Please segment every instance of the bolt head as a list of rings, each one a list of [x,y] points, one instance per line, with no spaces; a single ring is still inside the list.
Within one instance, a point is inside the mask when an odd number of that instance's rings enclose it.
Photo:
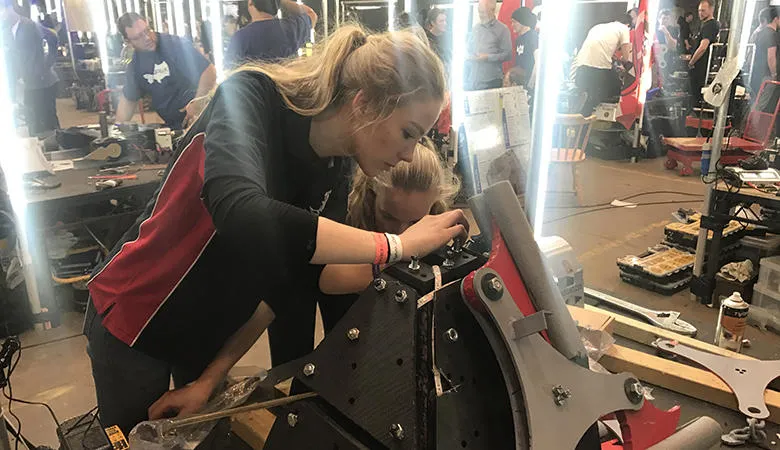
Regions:
[[[457,330],[453,328],[449,328],[445,333],[446,338],[451,342],[455,342],[458,341],[459,337]]]
[[[397,440],[403,440],[405,436],[405,433],[403,427],[399,424],[392,424],[390,427],[390,432],[393,437]]]
[[[400,304],[405,304],[408,299],[408,295],[406,291],[407,290],[401,289],[395,292],[395,301]]]
[[[377,278],[375,279],[374,280],[373,285],[376,291],[381,292],[385,290],[387,285],[387,282],[382,278]]]
[[[455,263],[453,259],[449,256],[442,262],[442,266],[445,268],[450,269],[454,267],[455,265]]]
[[[303,374],[308,377],[314,375],[316,367],[313,363],[307,363],[306,365],[305,363],[303,370]]]
[[[359,334],[360,332],[358,328],[350,328],[347,333],[347,336],[350,341],[354,341],[358,339],[359,338]]]
[[[570,390],[565,388],[560,385],[556,385],[558,386],[553,387],[552,391],[554,399],[555,405],[561,406],[565,404],[567,399],[571,398],[572,394]]]
[[[638,380],[634,379],[627,379],[624,385],[624,389],[627,397],[633,404],[637,404],[641,403],[644,398],[644,389],[642,385]]]
[[[291,427],[295,427],[296,426],[298,422],[298,418],[297,414],[293,413],[289,413],[287,416],[288,425]]]
[[[489,282],[489,286],[491,290],[492,290],[496,293],[498,293],[502,292],[503,288],[503,286],[501,282],[498,278],[492,278]]]

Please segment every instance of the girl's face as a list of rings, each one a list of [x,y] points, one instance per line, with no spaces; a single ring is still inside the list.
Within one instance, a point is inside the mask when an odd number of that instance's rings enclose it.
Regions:
[[[434,189],[427,191],[411,191],[393,187],[379,187],[376,192],[375,213],[377,231],[395,234],[401,234],[408,228],[428,214],[438,197],[438,192]]]
[[[397,108],[387,119],[359,129],[353,134],[352,153],[360,167],[367,176],[373,177],[384,171],[389,170],[401,161],[411,162],[414,150],[417,143],[433,126],[439,115],[443,103],[438,100],[422,100],[412,102],[405,106]]]

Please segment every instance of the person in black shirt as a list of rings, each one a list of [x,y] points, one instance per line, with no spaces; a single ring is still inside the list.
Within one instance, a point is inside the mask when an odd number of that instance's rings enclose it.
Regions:
[[[250,0],[248,4],[252,22],[239,30],[231,38],[225,58],[225,67],[233,68],[247,61],[258,60],[273,61],[297,55],[298,50],[309,41],[312,28],[316,25],[318,16],[311,8],[303,4],[299,4],[291,0]],[[283,19],[276,18],[280,9],[284,14]]]
[[[451,60],[451,50],[446,39],[447,25],[447,14],[442,10],[434,7],[429,10],[426,16],[425,23],[425,31],[430,45],[434,52],[439,56],[448,72]]]
[[[753,64],[750,79],[750,85],[754,99],[756,98],[762,83],[766,80],[775,80],[777,77],[777,30],[780,19],[775,8],[770,6],[765,8],[760,11],[759,16],[760,22],[765,25],[759,28],[754,42],[755,46]]]
[[[699,33],[693,38],[695,50],[689,62],[689,67],[690,95],[692,102],[692,106],[699,107],[703,99],[703,95],[701,91],[707,81],[708,64],[710,44],[717,41],[720,29],[720,25],[714,18],[714,0],[703,0],[699,3],[698,12],[701,23]]]
[[[342,225],[328,217],[338,218],[346,209],[349,180],[354,160],[367,176],[374,177],[404,161],[412,161],[417,142],[435,122],[444,103],[446,86],[442,63],[423,41],[408,31],[368,36],[359,26],[340,27],[309,58],[245,65],[219,86],[208,105],[180,141],[158,189],[146,209],[89,280],[90,299],[85,326],[102,424],[117,424],[125,433],[140,421],[199,411],[232,367],[277,316],[288,317],[295,312],[300,298],[317,295],[317,264],[384,264],[427,254],[468,231],[462,210],[427,216],[398,235],[373,233]],[[168,392],[171,374],[178,389]]]
[[[432,142],[426,139],[424,143],[418,144],[411,162],[401,162],[391,170],[369,179],[358,167],[352,180],[352,189],[349,195],[346,223],[359,229],[400,234],[428,214],[440,214],[446,212],[459,189],[459,179],[442,164]],[[299,302],[294,314],[285,317],[278,315],[269,328],[269,341],[273,365],[279,365],[306,355],[313,350],[316,312],[319,305],[324,330],[327,335],[358,298],[358,294],[368,286],[373,278],[371,265],[335,265],[324,267],[319,279],[319,287],[322,293],[316,298],[309,297]]]
[[[678,49],[681,54],[686,54],[690,53],[692,49],[691,38],[691,29],[690,25],[693,20],[694,16],[692,12],[686,12],[683,16],[678,19],[679,35],[677,40],[678,44]]]
[[[515,67],[519,69],[523,74],[523,79],[521,84],[525,86],[529,89],[533,89],[535,80],[535,65],[539,43],[539,37],[538,33],[535,29],[537,20],[530,8],[522,7],[515,10],[512,14],[511,22],[513,30],[517,35],[515,46]]]

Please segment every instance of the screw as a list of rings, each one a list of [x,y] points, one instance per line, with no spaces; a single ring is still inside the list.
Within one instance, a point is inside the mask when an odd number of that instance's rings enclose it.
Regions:
[[[358,328],[350,328],[347,333],[347,336],[350,341],[354,341],[358,339],[359,338],[359,334],[360,332]]]
[[[408,269],[413,272],[418,272],[420,269],[419,258],[415,256],[412,256],[410,262],[408,266]]]
[[[377,278],[373,280],[373,285],[376,291],[380,292],[384,291],[387,285],[387,282],[382,278]]]
[[[444,333],[446,338],[451,342],[455,342],[458,341],[459,337],[457,330],[454,329],[454,328],[450,328]]]
[[[503,286],[501,282],[498,278],[492,278],[489,282],[489,286],[491,290],[498,294],[502,292],[503,290]]]
[[[315,365],[312,363],[307,363],[306,365],[305,363],[303,370],[303,374],[308,377],[312,376],[315,372]]]
[[[571,398],[572,394],[570,390],[565,388],[560,385],[556,385],[552,390],[554,397],[554,401],[556,405],[561,406],[565,404],[567,399]]]
[[[408,296],[407,292],[403,289],[401,289],[395,292],[395,301],[400,304],[403,304],[407,302]]]
[[[392,424],[390,427],[390,434],[397,440],[403,440],[405,436],[405,433],[403,427],[399,424]]]
[[[297,414],[293,413],[289,413],[287,416],[288,425],[291,427],[295,427],[296,426],[298,422],[298,418]]]

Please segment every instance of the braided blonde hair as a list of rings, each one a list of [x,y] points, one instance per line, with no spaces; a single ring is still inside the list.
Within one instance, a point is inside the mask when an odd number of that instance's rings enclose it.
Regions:
[[[377,190],[381,188],[398,188],[406,191],[427,192],[432,189],[437,189],[439,195],[430,210],[430,214],[439,214],[448,210],[451,206],[452,201],[460,189],[460,180],[451,170],[445,167],[434,148],[433,143],[425,137],[422,143],[417,143],[411,163],[401,162],[390,170],[372,178],[365,175],[358,166],[353,179],[353,185],[348,201],[347,224],[365,230],[377,230],[375,213],[376,207]]]

